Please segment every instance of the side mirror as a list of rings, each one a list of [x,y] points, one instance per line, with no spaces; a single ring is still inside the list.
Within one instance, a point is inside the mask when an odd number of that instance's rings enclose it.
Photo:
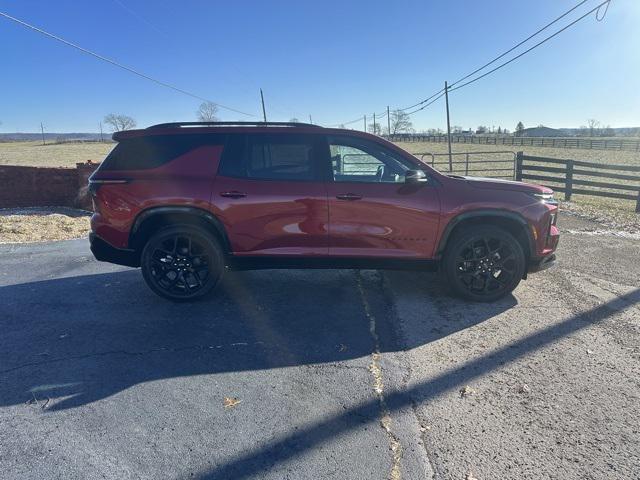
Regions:
[[[407,170],[405,173],[405,183],[412,184],[422,183],[426,183],[428,180],[426,173],[422,170]]]

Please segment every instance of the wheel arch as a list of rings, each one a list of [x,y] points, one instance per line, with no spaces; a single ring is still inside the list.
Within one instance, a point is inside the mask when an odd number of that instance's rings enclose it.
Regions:
[[[174,225],[193,225],[202,227],[214,235],[222,247],[226,256],[231,252],[230,243],[225,229],[222,223],[215,215],[208,211],[197,207],[175,206],[162,206],[160,207],[152,207],[139,213],[134,222],[129,235],[129,248],[134,250],[139,254],[150,235],[162,227]]]
[[[535,242],[529,224],[523,216],[515,212],[493,209],[482,209],[463,213],[458,215],[450,220],[447,224],[440,239],[436,252],[436,258],[440,259],[444,253],[449,241],[457,231],[472,225],[494,225],[503,228],[513,235],[521,245],[528,261],[535,253]]]

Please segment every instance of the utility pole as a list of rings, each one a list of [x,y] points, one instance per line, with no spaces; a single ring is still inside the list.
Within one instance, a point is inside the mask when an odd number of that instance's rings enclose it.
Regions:
[[[452,172],[452,163],[451,140],[450,117],[449,107],[448,94],[448,85],[446,80],[445,83],[445,97],[446,103],[447,125],[448,145],[449,167],[450,172]]]
[[[364,116],[364,131],[366,134],[367,130],[367,118],[365,114]]]
[[[391,136],[390,119],[390,115],[389,106],[387,106],[387,116],[388,130],[388,134],[389,138]]]
[[[103,131],[102,122],[99,123],[100,129],[100,133],[101,143],[105,142],[104,141],[103,136]]]
[[[45,141],[43,125],[41,121],[40,125],[41,127],[42,140],[42,144],[45,145]]]
[[[373,116],[373,133],[375,136],[376,132],[376,116],[374,111]]]
[[[310,113],[309,116],[309,123],[312,124],[313,124],[312,119],[312,117]]]
[[[260,90],[261,100],[263,115],[264,122],[266,123],[267,121],[265,106],[263,92],[261,88]]]

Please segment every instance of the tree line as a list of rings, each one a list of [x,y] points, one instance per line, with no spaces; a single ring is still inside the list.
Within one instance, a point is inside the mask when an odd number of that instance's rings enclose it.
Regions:
[[[380,135],[391,135],[411,133],[416,133],[409,115],[401,109],[390,111],[388,122],[384,117],[381,121],[367,123],[366,128],[369,133]],[[596,119],[588,119],[586,124],[576,130],[576,135],[593,137],[602,136],[616,136],[615,130],[608,125],[604,125]],[[134,129],[137,125],[136,119],[126,115],[112,113],[105,116],[103,121],[113,132]],[[505,135],[511,135],[510,130],[498,125],[497,129],[493,126],[480,125],[475,129],[470,128],[466,130],[456,124],[451,130],[452,134]],[[199,122],[212,122],[219,121],[217,104],[211,102],[202,102],[195,113]],[[520,120],[516,126],[513,134],[517,137],[525,134],[525,125]],[[432,128],[419,132],[431,135],[447,134],[441,128]],[[290,122],[298,123],[298,118],[291,118]],[[540,124],[536,128],[544,128],[544,125]],[[339,125],[339,128],[345,128],[345,125]]]

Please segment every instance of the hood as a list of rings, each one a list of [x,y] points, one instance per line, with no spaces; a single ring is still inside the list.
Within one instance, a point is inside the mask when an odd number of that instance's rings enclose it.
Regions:
[[[516,181],[491,178],[464,176],[455,177],[463,180],[468,184],[473,187],[482,189],[515,191],[527,193],[548,194],[554,193],[552,189],[541,185],[527,183]]]

